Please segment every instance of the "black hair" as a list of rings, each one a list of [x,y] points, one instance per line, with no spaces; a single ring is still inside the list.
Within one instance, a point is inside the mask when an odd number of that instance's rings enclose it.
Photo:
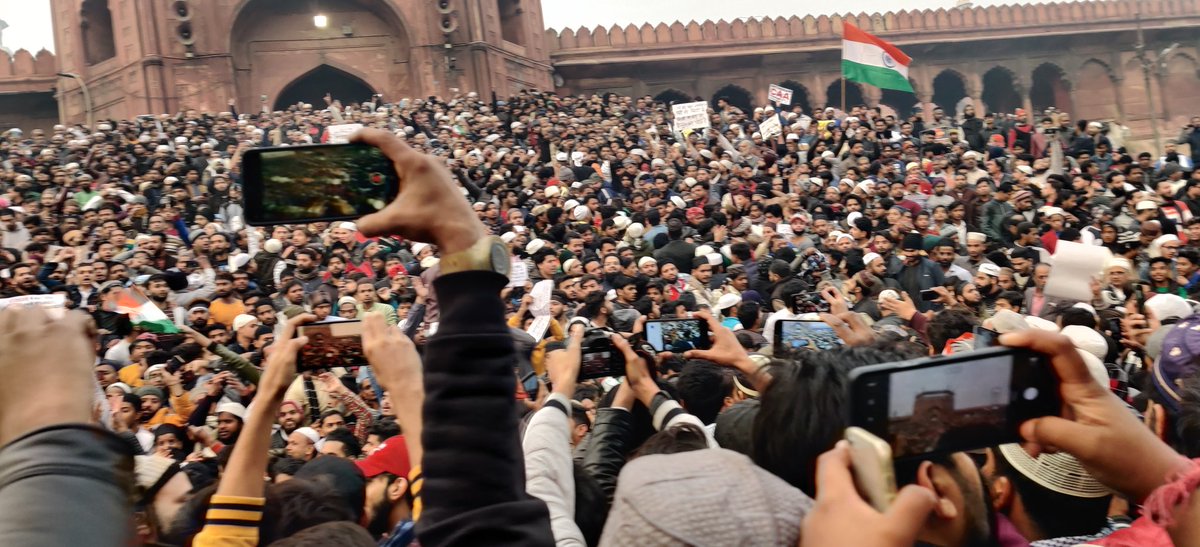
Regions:
[[[270,485],[266,490],[266,497],[260,529],[260,544],[268,545],[279,539],[289,537],[300,531],[326,522],[345,521],[354,521],[356,513],[331,485],[307,479],[294,479],[282,483]]]
[[[706,433],[699,427],[690,423],[682,423],[662,430],[649,437],[637,450],[634,457],[658,454],[673,454],[704,449],[708,448]]]
[[[1010,291],[1003,291],[996,296],[997,300],[1002,299],[1010,303],[1015,308],[1020,309],[1023,305],[1023,296],[1020,292],[1008,290]]]
[[[713,423],[724,405],[725,398],[731,395],[734,387],[732,375],[729,370],[708,361],[700,360],[690,360],[685,363],[679,376],[676,381],[676,386],[679,391],[680,402],[688,412],[696,416],[705,424]]]
[[[753,443],[751,456],[755,463],[811,496],[816,496],[816,463],[819,455],[830,449],[842,438],[844,429],[848,426],[848,372],[858,366],[903,360],[909,356],[871,347],[857,347],[825,352],[801,352],[796,360],[773,360],[770,364],[771,383],[762,391],[760,409],[753,421]]]
[[[325,442],[334,441],[338,441],[343,443],[344,451],[347,457],[353,459],[357,459],[361,454],[361,446],[358,440],[350,430],[346,428],[340,427],[329,432],[325,438]]]
[[[269,473],[273,482],[279,474],[284,474],[293,477],[306,462],[295,458],[287,457],[277,458],[270,466]]]
[[[1001,453],[998,448],[992,448],[996,477],[1005,476],[1012,485],[1030,519],[1044,537],[1054,538],[1095,534],[1105,527],[1111,495],[1094,498],[1085,498],[1058,493],[1040,485],[1015,469]]]
[[[331,521],[303,529],[295,534],[272,543],[271,546],[286,547],[301,547],[311,545],[335,545],[351,547],[371,547],[376,545],[374,538],[361,526],[355,523],[346,521]]]
[[[947,309],[939,312],[931,319],[927,328],[927,334],[934,354],[940,354],[948,341],[971,331],[978,324],[978,320],[974,316],[962,311],[951,309]]]
[[[1173,430],[1176,440],[1173,446],[1188,458],[1195,458],[1200,457],[1200,376],[1194,375],[1183,381],[1180,391],[1181,396],[1180,407],[1173,424]]]
[[[592,425],[590,417],[588,415],[587,411],[582,404],[573,401],[571,405],[571,417],[574,422],[574,425],[585,425],[590,432]]]
[[[578,309],[577,316],[583,317],[590,320],[594,320],[601,315],[601,311],[606,304],[606,294],[600,291],[596,291],[587,295],[582,306]]]
[[[1070,307],[1061,311],[1059,315],[1062,327],[1074,325],[1078,325],[1093,329],[1097,329],[1097,317],[1090,311],[1084,308]]]
[[[382,418],[372,424],[368,429],[368,435],[376,435],[381,442],[399,435],[403,432],[394,418]]]

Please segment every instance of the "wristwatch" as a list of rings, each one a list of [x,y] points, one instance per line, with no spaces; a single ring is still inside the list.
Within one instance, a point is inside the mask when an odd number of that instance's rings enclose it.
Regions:
[[[467,249],[442,257],[438,265],[440,275],[473,270],[492,271],[507,276],[511,268],[511,254],[508,246],[499,237],[489,236],[479,240]]]

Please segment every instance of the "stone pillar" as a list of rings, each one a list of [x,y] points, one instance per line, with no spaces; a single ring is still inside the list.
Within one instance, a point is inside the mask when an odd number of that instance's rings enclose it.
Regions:
[[[926,121],[932,120],[932,115],[933,107],[932,96],[933,94],[931,90],[917,90],[917,97],[922,109],[922,119]]]
[[[1014,88],[1021,98],[1021,103],[1026,115],[1026,122],[1030,124],[1034,124],[1034,115],[1032,102],[1030,92],[1030,87],[1026,84],[1022,82],[1014,82]]]
[[[1115,99],[1115,106],[1117,110],[1117,120],[1124,125],[1129,125],[1129,121],[1123,107],[1125,102],[1123,85],[1124,75],[1120,70],[1112,70],[1111,77],[1113,81]]]
[[[882,89],[871,85],[864,84],[860,86],[864,100],[869,107],[875,107],[879,105],[882,97],[883,91]]]

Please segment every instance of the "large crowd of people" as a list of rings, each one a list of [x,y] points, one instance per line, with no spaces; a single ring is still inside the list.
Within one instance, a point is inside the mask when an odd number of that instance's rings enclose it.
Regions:
[[[278,111],[185,112],[2,134],[0,151],[0,539],[4,545],[936,545],[941,546],[1200,545],[1200,417],[1200,310],[1192,301],[1200,281],[1200,116],[1161,151],[1132,151],[1102,122],[1072,119],[1068,113],[915,112],[898,117],[864,105],[807,112],[775,103],[744,111],[723,98],[711,105],[708,128],[677,128],[668,105],[648,97],[570,96],[526,90],[507,98],[464,95],[343,104],[335,98]],[[1046,353],[1059,379],[1064,414],[1023,423],[1021,443],[930,456],[895,466],[899,495],[884,513],[855,490],[847,445],[849,374],[858,366],[974,351],[979,327],[1001,334],[1000,343]],[[362,123],[355,139],[383,150],[401,176],[400,195],[385,209],[357,220],[249,227],[241,155],[250,148],[327,142],[330,125]],[[647,320],[700,317],[712,335],[712,348],[653,354],[641,344]],[[601,337],[625,360],[623,373],[580,381],[581,343]],[[361,319],[363,351],[344,338],[320,352],[297,327]],[[776,323],[795,319],[823,321],[835,335],[803,349],[776,341]],[[1112,254],[1093,274],[1053,279],[1078,253],[1078,244]],[[476,260],[488,245],[505,250],[508,264]]]

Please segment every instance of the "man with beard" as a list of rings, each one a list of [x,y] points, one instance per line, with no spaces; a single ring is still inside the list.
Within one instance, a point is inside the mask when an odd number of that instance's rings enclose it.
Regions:
[[[377,294],[375,288],[371,283],[363,282],[357,286],[355,293],[355,297],[358,302],[358,312],[360,317],[369,312],[381,313],[385,318],[389,326],[398,324],[398,318],[395,309],[388,305],[377,302]]]
[[[218,404],[216,411],[217,418],[216,435],[216,440],[227,447],[236,443],[243,427],[246,413],[246,408],[242,404],[230,402]]]
[[[959,452],[951,454],[932,456],[922,461],[897,465],[897,485],[914,484],[931,492],[937,499],[934,509],[929,515],[917,536],[918,544],[963,547],[982,547],[999,545],[989,493],[984,480],[974,462],[966,453]]]
[[[225,325],[231,325],[237,316],[247,312],[240,295],[234,291],[233,276],[226,272],[220,272],[215,277],[215,299],[209,304],[209,314],[212,321]]]
[[[9,276],[8,285],[3,292],[3,297],[9,297],[40,294],[46,294],[46,289],[39,282],[35,274],[34,268],[31,264],[23,263],[18,263],[11,266],[8,270]]]
[[[979,232],[968,232],[966,242],[967,255],[955,258],[955,264],[963,268],[973,275],[977,273],[981,264],[995,264],[985,256],[987,236]]]
[[[961,283],[955,289],[955,293],[956,307],[968,312],[977,318],[982,319],[987,318],[984,314],[981,295],[973,283]]]
[[[955,278],[965,283],[972,282],[972,274],[964,268],[954,263],[957,258],[954,242],[947,238],[943,238],[938,241],[933,249],[933,256],[940,268],[945,278]]]
[[[314,445],[320,440],[320,436],[315,429],[306,426],[297,428],[288,435],[285,447],[285,451],[288,457],[306,462],[311,460],[317,456],[317,451]]]
[[[295,260],[294,279],[302,284],[305,293],[309,294],[314,292],[320,287],[323,282],[323,278],[319,262],[318,253],[311,249],[302,248],[295,252]],[[344,272],[344,263],[339,258],[338,262]]]
[[[995,313],[995,303],[997,298],[1003,291],[999,285],[998,281],[1001,271],[999,267],[992,263],[980,264],[980,266],[973,282],[979,294],[981,299],[985,317],[989,317]]]
[[[921,292],[943,284],[945,277],[939,265],[923,256],[921,235],[915,232],[911,232],[904,235],[902,246],[903,265],[896,277],[899,282],[919,311],[929,311],[932,307],[932,300],[923,299]]]
[[[280,405],[277,417],[277,422],[279,426],[272,434],[271,439],[271,449],[281,449],[287,446],[290,435],[302,425],[303,415],[300,405],[293,401],[286,400]]]
[[[415,539],[415,524],[412,519],[412,495],[408,478],[411,465],[404,437],[398,435],[385,440],[378,450],[357,464],[367,480],[365,492],[364,508],[367,519],[367,530],[375,537],[381,539],[380,546],[389,547],[405,547]]]
[[[169,319],[174,319],[174,306],[170,298],[170,289],[167,278],[164,274],[154,274],[149,277],[145,285],[146,291],[146,295],[152,303],[167,315]]]

